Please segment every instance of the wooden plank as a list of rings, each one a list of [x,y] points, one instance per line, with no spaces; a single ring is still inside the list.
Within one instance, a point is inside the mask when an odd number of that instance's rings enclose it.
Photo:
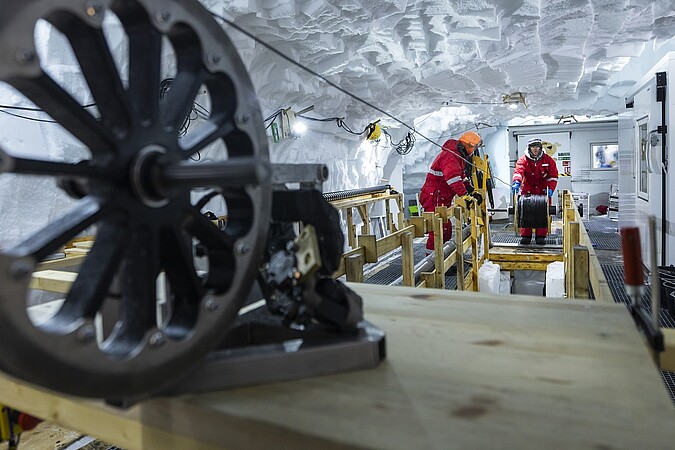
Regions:
[[[363,255],[359,254],[351,255],[345,259],[346,265],[346,277],[347,281],[351,282],[355,282],[362,283],[364,280],[363,267],[364,263],[364,259]]]
[[[75,272],[69,272],[53,270],[41,270],[33,273],[29,288],[61,293],[68,293],[72,284],[76,279],[78,274]]]
[[[664,352],[661,353],[659,357],[661,370],[668,371],[675,371],[675,329],[666,329],[662,328],[661,331],[663,333],[664,343]]]
[[[387,360],[377,368],[288,382],[145,401],[127,410],[106,407],[100,402],[57,396],[2,375],[0,379],[0,402],[128,449],[266,448],[495,448],[671,448],[675,438],[675,412],[658,372],[624,306],[572,300],[564,302],[521,296],[502,296],[450,291],[349,284],[364,300],[367,319],[383,329],[387,336]]]
[[[382,256],[400,247],[401,245],[401,235],[408,232],[412,233],[414,230],[414,226],[408,226],[408,227],[384,237],[377,240],[376,248],[378,257]]]
[[[465,285],[464,281],[465,277],[464,268],[464,243],[462,239],[463,235],[462,226],[464,222],[463,209],[459,207],[455,207],[453,211],[454,219],[455,238],[456,252],[455,250],[457,273],[456,277],[457,283],[457,290],[465,291]]]
[[[585,246],[588,250],[589,254],[589,277],[595,299],[595,301],[599,302],[612,304],[614,301],[613,295],[602,270],[601,265],[593,248],[592,244],[582,221],[578,220],[582,225],[580,228],[580,236],[579,240],[581,245]],[[578,218],[578,210],[576,214]]]
[[[368,209],[365,205],[360,205],[356,207],[358,212],[363,223],[361,227],[361,235],[370,235],[370,219]]]
[[[341,276],[346,274],[346,263],[345,261],[347,257],[357,254],[361,254],[365,258],[365,247],[358,247],[347,252],[342,255],[338,269],[330,276],[333,278],[337,278]]]
[[[358,245],[365,248],[365,262],[369,263],[373,263],[378,261],[377,241],[376,236],[372,235],[359,235],[358,238]]]
[[[424,217],[411,217],[410,220],[411,225],[415,228],[415,232],[414,236],[417,237],[422,237],[426,234],[427,230],[426,227],[426,223],[427,223]]]
[[[404,231],[401,236],[401,248],[402,246],[401,254],[402,268],[403,282],[403,286],[414,286],[415,279],[414,278],[414,266],[413,243],[413,233],[410,231]],[[406,228],[410,230],[410,227]]]
[[[497,249],[494,247],[490,253],[490,260],[494,262],[508,261],[515,262],[545,262],[547,263],[559,261],[563,261],[563,257],[562,253],[536,253],[527,251],[518,251],[518,249],[514,252],[503,252],[501,247]]]
[[[422,272],[420,275],[421,282],[421,286],[419,287],[431,288],[435,288],[436,278],[435,272]]]
[[[391,214],[391,212],[389,200],[385,200],[385,210],[387,229],[389,233],[393,233],[394,231],[394,226]]]
[[[444,253],[443,250],[444,245],[442,228],[442,218],[435,214],[433,221],[434,241],[434,271],[435,277],[434,284],[434,288],[445,289],[445,276],[443,270]]]
[[[473,275],[472,280],[472,284],[474,281],[477,285],[478,275],[479,264],[478,261],[478,241],[477,243],[479,229],[477,229],[476,216],[476,211],[474,207],[470,208],[471,228],[471,239],[472,261],[472,271]],[[477,290],[477,286],[476,287],[473,283],[470,289],[467,283],[466,286],[467,290]]]
[[[356,244],[355,228],[353,222],[353,212],[352,208],[347,208],[346,211],[347,230],[348,234],[348,243],[351,249],[355,248]]]
[[[498,263],[502,270],[530,270],[547,271],[548,262],[518,262],[506,261],[502,261]]]
[[[404,211],[403,198],[403,193],[399,193],[395,199],[397,204],[398,209],[397,218],[398,228],[399,230],[405,227],[406,226],[405,221]]]
[[[574,298],[581,299],[589,299],[589,253],[587,248],[583,246],[577,245],[572,249],[572,258],[574,262],[573,266],[574,270],[573,279],[574,277]]]
[[[74,267],[78,266],[83,263],[87,256],[80,254],[81,255],[68,256],[63,258],[42,262],[36,265],[36,271],[45,270],[53,270]]]

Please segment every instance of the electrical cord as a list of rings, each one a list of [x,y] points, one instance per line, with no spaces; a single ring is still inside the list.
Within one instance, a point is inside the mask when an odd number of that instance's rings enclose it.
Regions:
[[[412,133],[416,134],[437,147],[442,148],[442,144],[439,144],[388,112],[360,98],[313,70],[296,61],[271,45],[267,43],[234,22],[216,13],[209,11],[212,16],[222,21],[267,49],[288,62],[296,66],[310,74],[320,79],[330,86],[374,110],[390,118],[408,129]],[[340,119],[338,126],[356,135],[364,134],[355,132],[341,125],[347,125]],[[477,170],[482,171],[469,160],[460,156],[465,163],[475,167]],[[494,178],[508,186],[511,184],[498,178]]]

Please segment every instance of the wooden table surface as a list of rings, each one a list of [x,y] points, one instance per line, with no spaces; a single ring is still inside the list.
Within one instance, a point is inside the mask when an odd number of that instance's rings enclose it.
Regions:
[[[4,375],[0,376],[0,402],[128,449],[267,448],[334,448],[355,447],[416,449],[427,448],[613,448],[675,448],[675,411],[660,376],[624,306],[517,296],[508,297],[447,291],[351,284],[364,298],[367,319],[387,331],[387,360],[376,369],[211,393],[149,400],[122,412],[97,402],[77,400],[26,386]]]

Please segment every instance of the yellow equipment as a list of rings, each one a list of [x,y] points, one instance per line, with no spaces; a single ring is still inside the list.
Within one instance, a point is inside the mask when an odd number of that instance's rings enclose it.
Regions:
[[[15,450],[18,448],[20,436],[23,431],[28,431],[36,426],[42,421],[31,416],[5,406],[0,404],[0,442],[8,442],[7,450]]]
[[[379,119],[375,122],[371,123],[368,125],[368,129],[367,140],[377,140],[380,138],[382,131],[381,125],[379,124],[380,120]]]

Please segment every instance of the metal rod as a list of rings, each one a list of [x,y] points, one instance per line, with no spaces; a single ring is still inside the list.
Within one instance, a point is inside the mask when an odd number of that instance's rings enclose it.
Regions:
[[[325,199],[330,202],[332,201],[341,200],[366,194],[381,193],[391,188],[391,185],[382,185],[373,187],[358,189],[341,191],[337,191],[323,194]]]
[[[652,311],[652,322],[655,330],[659,330],[660,326],[659,316],[660,306],[660,286],[661,288],[660,277],[657,260],[656,227],[656,221],[655,216],[650,215],[648,219],[649,234],[650,254],[651,280],[652,290],[651,288]]]
[[[250,183],[255,183],[263,179],[269,178],[270,166],[253,157],[237,157],[222,161],[214,162],[206,162],[197,164],[182,162],[167,166],[160,170],[159,176],[161,185],[169,187],[176,184],[195,187],[240,186]]]

